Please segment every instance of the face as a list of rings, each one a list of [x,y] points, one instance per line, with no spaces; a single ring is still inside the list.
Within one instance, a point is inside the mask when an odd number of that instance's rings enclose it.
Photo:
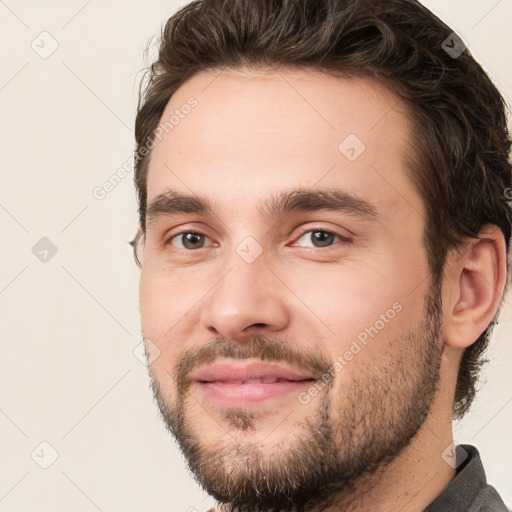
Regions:
[[[327,496],[357,483],[395,459],[415,435],[428,414],[436,388],[441,357],[440,300],[432,285],[422,239],[425,217],[424,204],[409,179],[406,162],[411,127],[404,109],[390,91],[366,78],[336,78],[304,70],[261,72],[240,71],[198,73],[179,88],[165,108],[156,145],[152,150],[147,179],[148,201],[147,227],[140,285],[140,306],[143,334],[147,344],[153,389],[166,426],[174,434],[199,482],[219,501],[237,506],[283,509],[326,502]]]

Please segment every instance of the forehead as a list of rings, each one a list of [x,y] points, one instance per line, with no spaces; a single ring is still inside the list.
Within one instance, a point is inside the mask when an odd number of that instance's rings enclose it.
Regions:
[[[188,194],[219,198],[219,204],[247,202],[247,192],[253,197],[264,197],[270,190],[274,192],[292,187],[314,188],[318,184],[324,187],[339,186],[359,196],[363,195],[389,207],[403,201],[403,194],[411,196],[417,195],[408,177],[405,161],[409,147],[411,124],[404,105],[392,92],[375,80],[363,77],[339,78],[311,70],[287,69],[276,71],[245,70],[200,72],[187,81],[172,96],[161,118],[159,135],[151,154],[148,175],[148,203],[168,188],[176,189]]]

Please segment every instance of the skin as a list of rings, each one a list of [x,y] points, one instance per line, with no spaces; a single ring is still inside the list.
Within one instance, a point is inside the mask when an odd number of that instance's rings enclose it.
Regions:
[[[296,392],[238,410],[234,417],[208,399],[196,385],[187,388],[182,412],[188,428],[206,452],[222,448],[255,446],[267,459],[304,433],[304,425],[317,414],[327,393],[334,407],[333,418],[356,400],[347,394],[355,383],[377,384],[364,376],[366,368],[383,373],[389,396],[406,400],[413,390],[414,364],[404,364],[404,381],[392,377],[393,361],[415,361],[414,340],[420,340],[425,301],[432,283],[422,238],[425,221],[425,205],[409,179],[405,161],[412,127],[405,107],[387,88],[369,78],[338,79],[307,70],[254,71],[246,70],[197,73],[174,93],[161,119],[167,119],[193,95],[199,105],[158,141],[151,154],[147,181],[148,203],[170,188],[184,194],[208,197],[213,210],[207,215],[187,214],[157,216],[148,220],[140,284],[140,308],[143,334],[158,355],[151,363],[150,374],[165,413],[176,407],[180,396],[175,377],[182,357],[217,340],[229,341],[244,350],[260,337],[285,344],[292,352],[313,355],[332,363],[349,349],[352,341],[397,302],[402,310],[333,378],[329,391],[321,392],[304,405]],[[429,341],[439,348],[439,377],[421,429],[392,457],[337,492],[335,505],[326,502],[306,510],[410,511],[424,509],[448,484],[456,473],[441,456],[452,441],[451,414],[458,367],[462,351],[476,339],[495,315],[505,282],[505,247],[502,233],[494,226],[486,226],[483,240],[471,240],[462,250],[449,252],[441,292],[443,318],[440,339]],[[259,209],[270,195],[298,187],[309,189],[339,187],[373,205],[379,217],[370,220],[332,211],[292,212],[277,219],[264,216]],[[337,147],[350,134],[355,134],[367,147],[355,161],[349,161]],[[390,399],[383,414],[368,426],[378,434],[388,418],[400,418],[400,400]],[[263,252],[249,265],[235,250],[246,237],[252,237]],[[181,236],[168,241],[179,229],[206,235],[203,248],[186,250]],[[334,239],[329,247],[315,247],[310,232],[302,235],[301,228],[336,233],[349,240]],[[225,459],[226,469],[238,468],[235,453]],[[340,432],[336,437],[341,452],[347,441]],[[369,401],[379,389],[366,389]]]

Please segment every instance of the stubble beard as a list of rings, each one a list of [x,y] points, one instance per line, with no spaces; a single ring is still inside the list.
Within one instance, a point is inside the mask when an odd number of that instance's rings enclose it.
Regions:
[[[187,461],[187,465],[197,482],[229,512],[300,512],[326,509],[334,503],[340,506],[343,500],[354,501],[364,484],[396,458],[415,436],[428,416],[437,388],[442,355],[441,322],[442,309],[438,292],[433,286],[425,299],[425,317],[418,327],[394,340],[385,358],[360,367],[346,387],[341,389],[342,397],[333,396],[333,380],[326,386],[317,411],[294,425],[296,431],[286,430],[278,449],[268,453],[244,437],[243,432],[257,429],[258,416],[252,409],[226,409],[219,422],[230,425],[237,436],[225,436],[225,443],[208,444],[208,432],[200,432],[190,421],[189,407],[199,405],[187,399],[188,384],[185,376],[196,363],[210,361],[219,356],[241,359],[258,356],[274,362],[297,361],[296,356],[286,353],[287,347],[257,336],[247,345],[235,344],[227,340],[220,340],[191,354],[177,366],[176,399],[172,401],[162,393],[158,380],[151,374],[151,385],[163,421],[178,443]],[[307,360],[309,368],[325,369],[326,360],[312,357]],[[393,352],[391,347],[401,346]],[[298,400],[297,407],[304,407]]]

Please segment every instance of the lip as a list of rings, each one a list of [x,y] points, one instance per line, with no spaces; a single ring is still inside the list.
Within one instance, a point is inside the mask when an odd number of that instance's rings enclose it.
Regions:
[[[306,386],[310,386],[315,379],[311,376],[279,365],[273,365],[258,363],[253,363],[242,365],[237,365],[225,363],[218,363],[199,370],[191,377],[193,382],[197,383],[207,399],[211,400],[221,407],[242,407],[246,405],[254,405],[266,400],[296,392]]]
[[[212,382],[217,381],[225,383],[244,381],[259,379],[281,379],[289,381],[299,381],[314,378],[310,375],[304,374],[279,365],[273,365],[258,363],[251,363],[243,365],[237,365],[226,363],[218,363],[202,369],[197,372],[192,376],[192,380],[203,382]]]

